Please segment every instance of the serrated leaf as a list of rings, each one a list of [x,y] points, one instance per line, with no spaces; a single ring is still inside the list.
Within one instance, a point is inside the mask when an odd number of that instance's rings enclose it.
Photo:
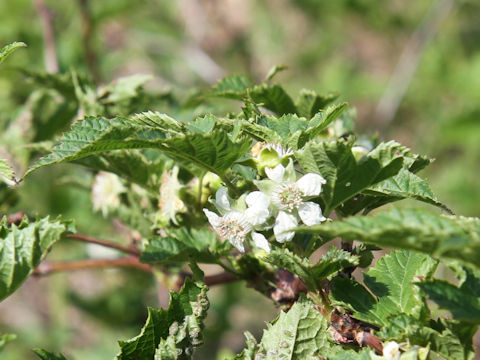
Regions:
[[[232,166],[247,150],[250,145],[250,140],[244,139],[240,142],[232,142],[224,132],[218,130],[208,134],[193,133],[173,136],[161,128],[170,122],[165,123],[165,118],[148,116],[148,118],[138,116],[131,120],[121,118],[107,119],[100,117],[88,117],[76,123],[70,131],[66,133],[57,145],[53,148],[52,153],[41,159],[28,169],[24,177],[43,166],[58,163],[75,161],[102,152],[123,149],[136,149],[147,148],[158,149],[173,159],[189,165],[193,165],[220,175]]]
[[[132,98],[138,95],[138,91],[145,83],[153,79],[153,75],[146,75],[139,74],[118,78],[104,88],[103,87],[102,91],[105,95],[103,96],[102,101],[104,103],[115,103],[127,100]]]
[[[259,352],[260,350],[259,345],[256,340],[251,333],[247,331],[244,334],[246,338],[246,343],[247,347],[239,354],[235,356],[233,360],[255,360],[255,354]]]
[[[233,75],[231,76],[225,77],[219,80],[217,84],[213,88],[210,95],[225,97],[240,100],[242,99],[247,88],[254,86],[247,77],[240,75]]]
[[[319,174],[326,179],[326,183],[322,188],[322,198],[325,203],[324,213],[328,215],[333,210],[344,202],[367,188],[396,174],[401,169],[403,161],[403,157],[390,156],[390,148],[382,144],[373,150],[366,156],[357,163],[351,150],[352,146],[352,141],[348,142],[341,140],[335,141],[327,141],[320,143],[309,142],[303,149],[296,152],[295,156],[305,172],[310,172]]]
[[[309,119],[313,117],[317,113],[322,110],[328,105],[337,99],[339,95],[334,93],[324,94],[326,95],[317,94],[315,91],[307,89],[302,89],[295,103],[298,115],[305,117]]]
[[[121,350],[116,359],[121,360],[183,359],[191,359],[194,349],[202,344],[201,332],[208,307],[208,301],[206,294],[207,289],[205,285],[196,284],[192,280],[187,278],[180,292],[171,292],[169,306],[167,310],[162,309],[158,310],[152,308],[148,308],[149,314],[146,323],[139,335],[129,340],[119,342]]]
[[[440,308],[449,310],[455,319],[460,320],[465,323],[480,324],[480,278],[474,275],[472,270],[465,268],[467,276],[464,282],[458,287],[451,284],[445,281],[437,279],[423,282],[417,284],[430,298],[438,304]]]
[[[156,237],[149,240],[145,249],[141,256],[141,261],[147,263],[156,263],[154,264],[194,261],[201,263],[217,263],[220,255],[226,253],[231,248],[228,242],[221,243],[216,237],[215,234],[203,228],[197,229],[185,227],[171,232],[167,237]]]
[[[9,227],[5,216],[0,222],[0,301],[7,297],[17,289],[33,271],[43,259],[54,244],[61,239],[62,235],[72,230],[72,225],[67,222],[63,222],[58,218],[55,220],[51,220],[47,217],[30,223],[25,217],[18,226],[14,224]]]
[[[303,360],[313,360],[324,354],[331,346],[328,340],[328,322],[321,314],[313,303],[301,296],[300,298],[287,313],[282,311],[276,321],[272,324],[268,324],[258,348],[250,347],[250,357],[236,357],[239,359],[254,359],[261,358],[267,360],[280,359]],[[255,350],[255,358],[252,357]]]
[[[189,131],[193,132],[197,132],[202,134],[206,134],[212,131],[216,123],[216,118],[212,115],[205,115],[204,117],[200,117],[189,123],[186,123],[185,126]]]
[[[0,49],[0,64],[12,53],[17,49],[21,47],[27,47],[27,45],[25,43],[21,42],[14,42],[12,43],[7,45]]]
[[[332,284],[332,296],[337,303],[348,308],[354,312],[353,316],[360,320],[380,326],[388,326],[389,322],[388,318],[395,315],[405,314],[420,320],[425,317],[425,303],[420,291],[412,284],[421,277],[430,277],[436,267],[436,263],[427,255],[408,251],[395,251],[379,259],[375,266],[364,275],[364,282],[370,293],[354,280],[341,278],[335,279]]]
[[[362,195],[346,204],[345,207],[351,209],[350,212],[355,213],[363,209],[366,213],[376,208],[391,202],[409,198],[424,202],[441,208],[450,213],[453,213],[449,208],[438,200],[431,190],[427,182],[423,179],[406,169],[401,169],[398,174],[392,177],[371,186],[361,193]]]
[[[67,360],[62,354],[50,352],[46,351],[42,349],[33,349],[34,353],[41,359],[44,360]]]
[[[276,65],[270,69],[265,79],[266,82],[268,82],[272,80],[278,73],[288,69],[288,66],[284,65]]]
[[[3,348],[4,348],[6,344],[16,339],[17,337],[17,335],[13,334],[4,334],[0,336],[0,353]]]
[[[480,219],[443,215],[420,209],[399,209],[393,208],[371,216],[349,217],[341,221],[336,221],[310,227],[300,227],[296,231],[315,233],[328,238],[340,237],[350,241],[356,240],[384,247],[413,250],[425,253],[437,258],[445,258],[461,260],[479,268],[478,257],[480,250]]]

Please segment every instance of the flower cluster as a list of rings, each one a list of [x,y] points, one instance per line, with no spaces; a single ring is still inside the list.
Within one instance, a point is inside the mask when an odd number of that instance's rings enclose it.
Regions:
[[[302,223],[309,226],[319,224],[326,219],[323,215],[319,204],[310,200],[320,195],[322,186],[327,181],[321,176],[314,173],[308,173],[297,179],[292,159],[288,159],[288,164],[285,168],[281,163],[272,168],[268,166],[264,168],[266,179],[253,181],[259,190],[242,195],[237,201],[232,201],[228,196],[226,187],[220,188],[217,192],[214,204],[220,215],[207,209],[203,209],[210,223],[221,239],[230,241],[239,251],[244,252],[246,240],[251,239],[256,247],[269,252],[270,248],[269,242],[261,232],[273,229],[276,241],[282,243],[292,240],[296,232],[290,230]]]

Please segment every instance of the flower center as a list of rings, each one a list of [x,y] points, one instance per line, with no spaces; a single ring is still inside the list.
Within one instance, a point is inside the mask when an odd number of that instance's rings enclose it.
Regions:
[[[274,200],[275,205],[284,210],[292,211],[300,206],[303,202],[302,197],[302,193],[296,184],[288,184],[284,185],[275,193]]]
[[[219,236],[223,239],[241,238],[245,238],[249,231],[250,230],[245,222],[238,218],[233,216],[226,216],[222,221],[219,227],[216,229]]]

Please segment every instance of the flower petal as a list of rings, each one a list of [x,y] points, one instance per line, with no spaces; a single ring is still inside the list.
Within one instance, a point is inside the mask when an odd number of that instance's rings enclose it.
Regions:
[[[308,173],[299,179],[296,183],[299,188],[302,192],[304,196],[318,196],[321,191],[321,186],[326,183],[326,180],[321,176],[317,174],[313,173]]]
[[[261,233],[252,232],[251,234],[253,242],[254,242],[255,246],[266,251],[268,253],[271,251],[268,240],[266,239],[264,235],[260,234]]]
[[[308,226],[319,224],[327,219],[323,215],[320,205],[313,202],[305,202],[300,205],[298,209],[298,213],[304,224]]]
[[[222,187],[217,190],[216,194],[215,205],[220,212],[223,213],[230,210],[231,209],[230,204],[230,202],[228,196],[228,192],[226,187]]]
[[[249,193],[246,198],[246,202],[249,207],[245,211],[245,215],[247,219],[253,226],[261,225],[267,221],[270,215],[269,207],[270,201],[269,196],[259,191]]]
[[[282,182],[284,176],[285,170],[285,168],[280,164],[273,168],[274,169],[267,167],[265,168],[265,172],[268,178],[274,181],[279,183]]]
[[[295,232],[284,232],[295,227],[298,225],[298,221],[295,216],[282,211],[280,211],[276,219],[275,224],[273,230],[275,235],[278,242],[283,243],[289,241],[291,241],[295,234]]]
[[[243,240],[245,239],[241,237],[232,237],[228,239],[231,244],[242,253],[245,252]]]
[[[209,222],[215,229],[220,226],[221,222],[221,217],[216,214],[216,213],[209,211],[209,210],[204,208],[203,210],[208,219]]]

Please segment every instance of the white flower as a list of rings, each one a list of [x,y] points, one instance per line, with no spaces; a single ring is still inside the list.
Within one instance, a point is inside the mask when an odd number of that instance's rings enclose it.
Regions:
[[[176,215],[177,213],[185,210],[186,208],[183,202],[178,195],[180,190],[182,186],[178,180],[178,174],[179,168],[175,165],[171,171],[166,171],[162,174],[161,181],[160,196],[158,205],[160,210],[160,213],[164,219],[169,220],[176,224]]]
[[[262,204],[256,204],[254,207],[267,206],[271,203],[278,212],[273,230],[276,237],[277,241],[282,242],[290,241],[294,236],[294,232],[284,232],[297,226],[299,217],[304,224],[310,226],[318,224],[327,219],[323,215],[320,207],[317,203],[306,200],[310,197],[319,196],[322,186],[327,181],[321,176],[314,173],[308,173],[297,180],[293,166],[293,162],[291,160],[289,164],[286,168],[280,164],[273,168],[265,168],[265,172],[269,180],[256,181],[255,183],[260,190],[269,197],[269,201],[262,200]]]
[[[394,341],[389,341],[391,342],[387,342],[383,348],[383,357],[388,360],[398,360],[400,357],[400,353],[399,344]]]
[[[232,206],[228,197],[227,189],[223,187],[216,192],[216,196],[214,204],[221,215],[221,216],[207,209],[203,210],[213,228],[222,240],[227,240],[241,252],[245,252],[244,242],[249,235],[253,241],[255,246],[268,252],[271,250],[267,240],[264,235],[253,231],[255,227],[264,223],[270,215],[268,208],[268,203],[265,207],[265,201],[268,201],[268,196],[265,200],[265,195],[259,192],[250,193],[246,198],[242,196],[237,203]],[[259,206],[245,208],[245,202],[247,205],[260,204]]]
[[[104,217],[108,214],[109,208],[119,207],[120,203],[119,195],[126,191],[118,176],[114,174],[106,172],[100,171],[96,176],[92,188],[92,195],[93,209],[96,211],[101,210]]]

